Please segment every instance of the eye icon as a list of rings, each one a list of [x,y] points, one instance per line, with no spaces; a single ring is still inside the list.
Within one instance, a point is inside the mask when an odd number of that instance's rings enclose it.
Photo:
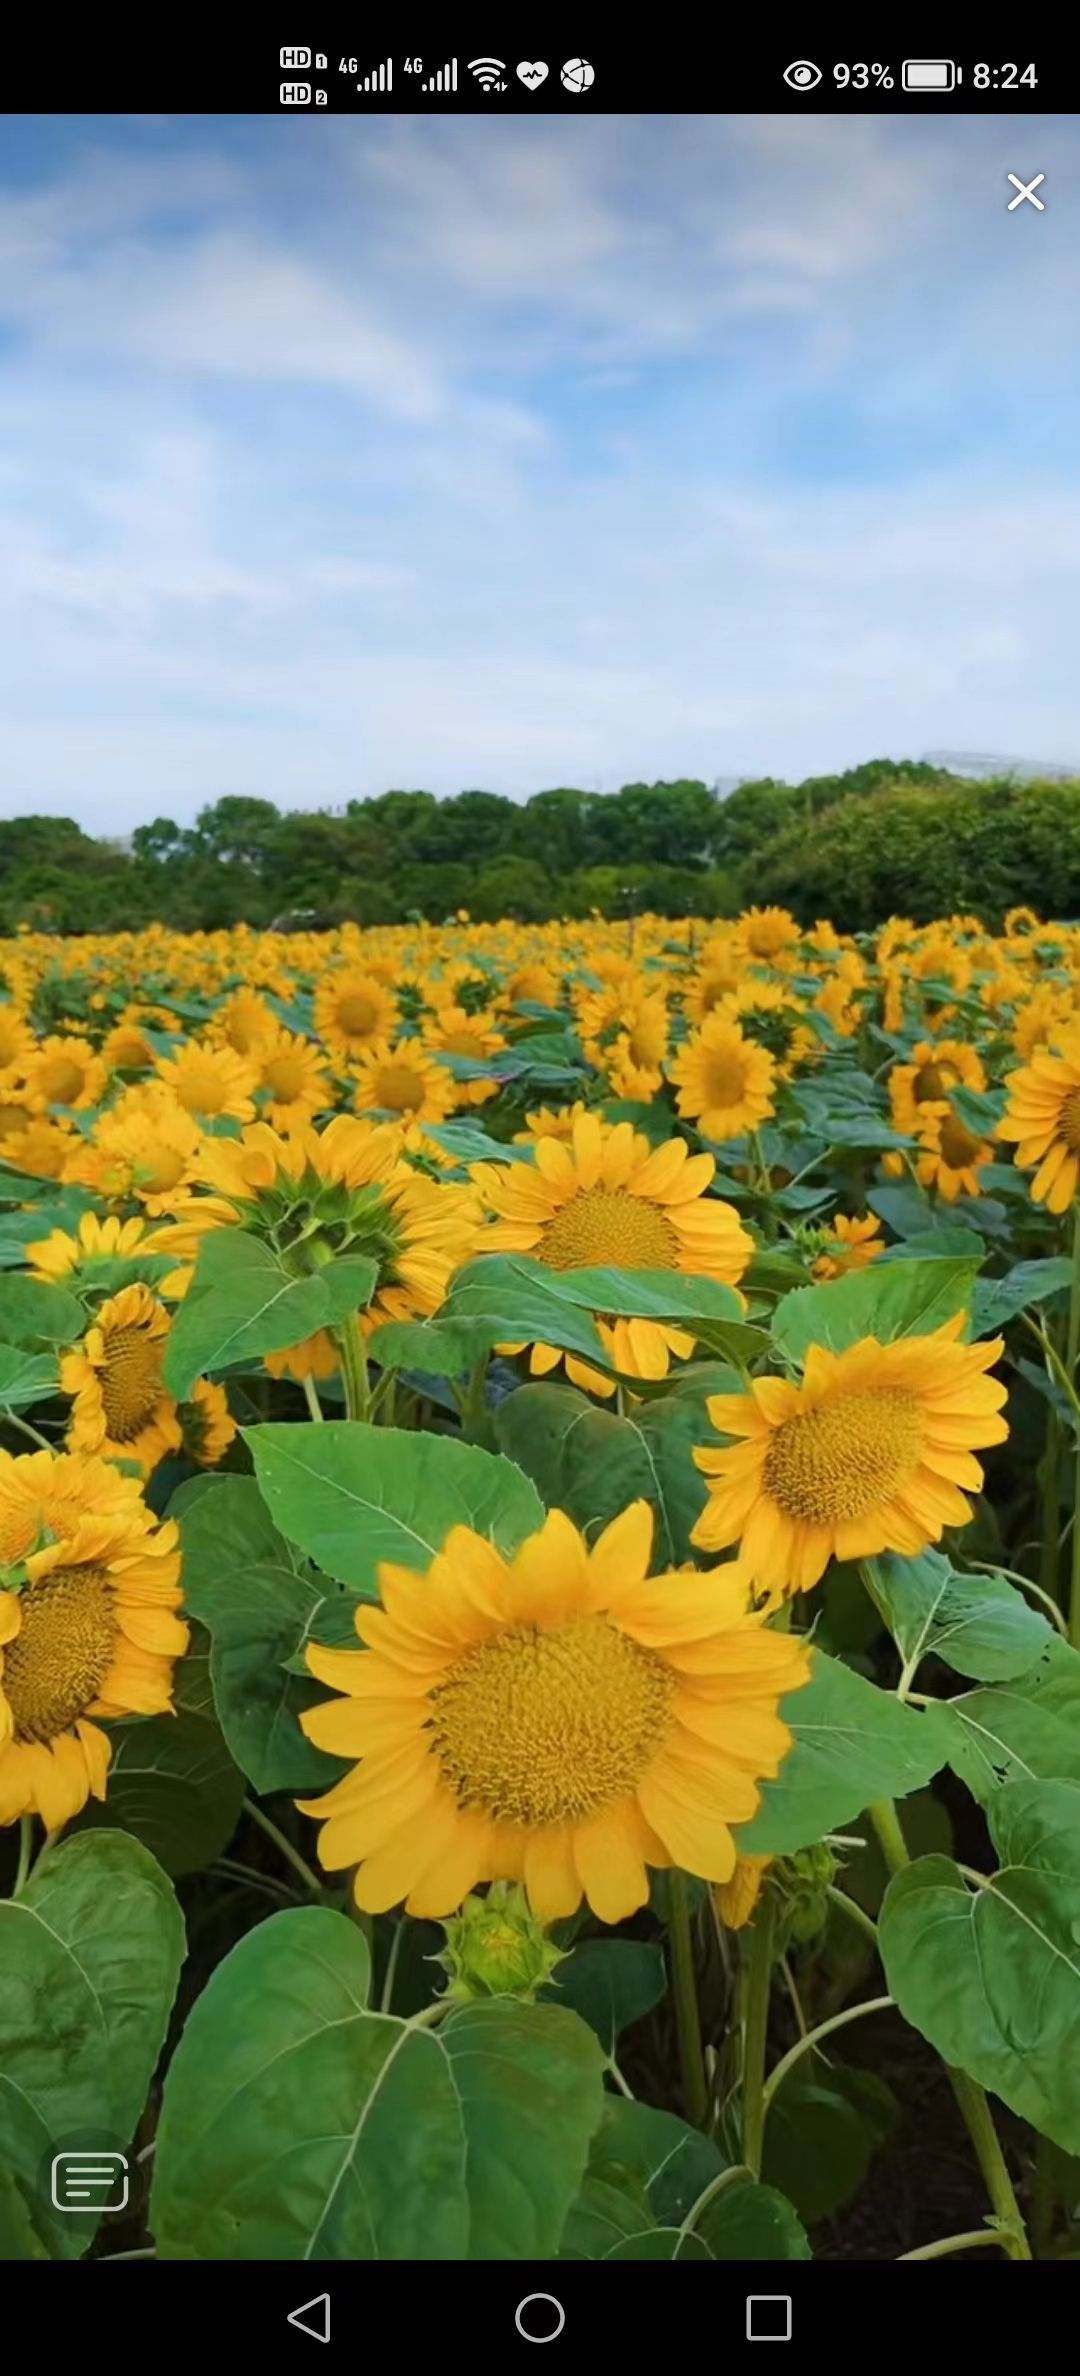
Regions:
[[[801,92],[807,92],[817,87],[822,79],[822,70],[814,63],[805,60],[793,62],[784,70],[783,79],[792,88]]]

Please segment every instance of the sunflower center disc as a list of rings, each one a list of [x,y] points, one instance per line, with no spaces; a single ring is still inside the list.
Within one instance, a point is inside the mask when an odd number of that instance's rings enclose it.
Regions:
[[[106,1361],[101,1376],[101,1394],[109,1435],[115,1443],[131,1442],[152,1417],[162,1396],[160,1347],[139,1327],[133,1325],[119,1328],[109,1334],[106,1344]]]
[[[47,1743],[69,1728],[97,1698],[112,1661],[116,1632],[106,1571],[92,1565],[76,1568],[58,1568],[20,1595],[21,1630],[3,1651],[3,1690],[11,1708],[17,1741]]]
[[[950,1088],[955,1085],[956,1077],[954,1068],[948,1064],[931,1061],[918,1068],[915,1075],[913,1085],[916,1103],[938,1102],[945,1098]]]
[[[589,1818],[633,1790],[660,1747],[667,1730],[676,1677],[663,1661],[600,1616],[587,1616],[551,1630],[520,1624],[469,1651],[430,1695],[432,1740],[443,1774],[463,1806],[479,1809],[492,1818],[533,1826]]]
[[[744,1066],[737,1055],[718,1052],[705,1055],[704,1082],[708,1106],[722,1109],[737,1105],[745,1094],[746,1080]]]
[[[648,1201],[618,1190],[591,1189],[578,1192],[545,1227],[536,1249],[536,1257],[549,1267],[562,1271],[594,1265],[613,1265],[630,1268],[673,1268],[677,1266],[678,1240],[664,1213]]]
[[[917,1464],[922,1444],[922,1422],[918,1398],[904,1388],[879,1388],[845,1394],[783,1422],[774,1436],[764,1463],[765,1487],[790,1518],[826,1525],[858,1518],[878,1502],[888,1499]]]
[[[979,1141],[953,1110],[942,1122],[940,1133],[940,1152],[947,1166],[955,1170],[961,1170],[975,1163],[981,1152]]]
[[[342,994],[338,1000],[336,1008],[337,1023],[342,1032],[349,1035],[363,1036],[371,1032],[377,1020],[375,1003],[370,996],[357,992]]]
[[[422,1077],[405,1064],[386,1066],[378,1072],[375,1083],[376,1101],[380,1107],[393,1111],[405,1111],[419,1106],[424,1102],[425,1086]]]
[[[81,1068],[72,1058],[60,1056],[53,1059],[43,1067],[40,1076],[40,1087],[50,1105],[74,1103],[83,1088],[84,1078]]]
[[[1071,1152],[1080,1154],[1080,1089],[1071,1091],[1064,1101],[1061,1110],[1061,1127],[1067,1145]]]

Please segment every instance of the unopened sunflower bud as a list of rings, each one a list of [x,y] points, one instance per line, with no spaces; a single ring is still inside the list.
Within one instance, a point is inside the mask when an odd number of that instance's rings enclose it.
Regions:
[[[466,1898],[459,1914],[446,1921],[447,1946],[438,1959],[451,1976],[447,1997],[457,2002],[499,1995],[512,1995],[531,2002],[563,1958],[529,1908],[525,1891],[517,1884],[494,1883],[484,1897],[474,1893]]]

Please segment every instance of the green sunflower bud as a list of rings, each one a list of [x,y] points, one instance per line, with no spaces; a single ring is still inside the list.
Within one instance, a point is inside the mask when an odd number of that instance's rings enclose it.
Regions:
[[[449,1999],[460,2002],[498,1995],[512,1995],[530,2003],[548,1980],[562,1956],[531,1911],[524,1891],[519,1885],[495,1882],[484,1896],[473,1894],[466,1898],[459,1914],[446,1921],[447,1947],[437,1959],[450,1974]]]

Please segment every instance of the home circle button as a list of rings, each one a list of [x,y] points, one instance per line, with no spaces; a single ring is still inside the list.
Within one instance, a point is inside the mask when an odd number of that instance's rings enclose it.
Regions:
[[[562,2333],[566,2323],[564,2307],[553,2295],[537,2292],[524,2297],[515,2310],[515,2325],[520,2335],[528,2342],[541,2344],[556,2340]]]

